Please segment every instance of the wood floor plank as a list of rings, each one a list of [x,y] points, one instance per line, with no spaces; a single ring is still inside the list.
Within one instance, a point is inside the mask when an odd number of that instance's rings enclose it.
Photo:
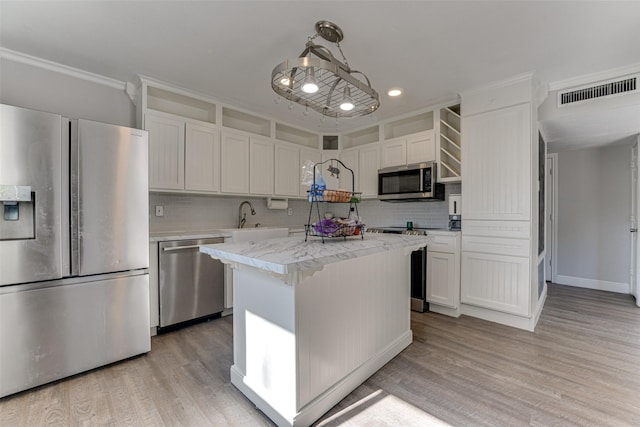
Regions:
[[[316,422],[316,426],[599,426],[640,426],[640,310],[631,296],[550,284],[546,304],[535,332],[528,332],[465,316],[456,319],[434,313],[412,313],[413,343]],[[230,383],[229,368],[233,362],[232,317],[225,317],[154,337],[150,353],[8,397],[0,399],[0,426],[88,425],[187,426],[273,426],[272,422]]]

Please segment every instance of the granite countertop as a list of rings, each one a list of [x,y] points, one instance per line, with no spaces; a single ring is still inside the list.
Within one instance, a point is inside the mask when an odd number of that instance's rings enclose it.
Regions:
[[[320,270],[326,265],[344,260],[351,259],[381,252],[405,248],[412,251],[427,245],[427,240],[425,236],[412,236],[389,234],[366,234],[364,239],[357,237],[352,237],[345,240],[341,238],[325,239],[324,245],[318,237],[310,238],[306,243],[302,237],[291,237],[271,239],[254,242],[238,243],[226,243],[200,246],[200,251],[208,254],[227,263],[236,263],[283,275],[310,270]]]

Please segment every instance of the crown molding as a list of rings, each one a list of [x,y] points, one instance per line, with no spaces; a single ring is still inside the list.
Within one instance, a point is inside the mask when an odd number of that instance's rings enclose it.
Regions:
[[[126,83],[121,81],[83,70],[40,58],[1,47],[0,48],[0,59],[5,59],[20,63],[29,65],[50,71],[102,85],[115,89],[122,90],[126,90]]]
[[[640,63],[634,63],[626,66],[589,74],[578,76],[571,78],[550,83],[549,84],[549,91],[557,91],[580,86],[588,85],[596,82],[613,79],[627,75],[637,73],[640,71]]]

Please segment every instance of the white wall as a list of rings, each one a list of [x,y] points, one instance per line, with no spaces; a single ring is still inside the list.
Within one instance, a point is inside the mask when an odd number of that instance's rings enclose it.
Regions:
[[[81,79],[29,64],[2,57],[0,61],[0,102],[6,104],[27,108],[55,113],[71,118],[81,118],[124,126],[135,127],[135,106],[124,92],[124,88],[118,89],[94,82]]]
[[[629,256],[630,174],[630,142],[626,145],[563,152],[558,154],[558,168],[557,269],[558,283],[629,293]]]

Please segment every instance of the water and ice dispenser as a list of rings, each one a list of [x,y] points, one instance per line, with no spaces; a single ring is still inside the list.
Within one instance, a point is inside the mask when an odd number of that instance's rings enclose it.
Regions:
[[[0,240],[14,240],[35,239],[35,194],[30,186],[6,185],[0,185],[0,201],[2,204],[2,216],[0,220]]]

